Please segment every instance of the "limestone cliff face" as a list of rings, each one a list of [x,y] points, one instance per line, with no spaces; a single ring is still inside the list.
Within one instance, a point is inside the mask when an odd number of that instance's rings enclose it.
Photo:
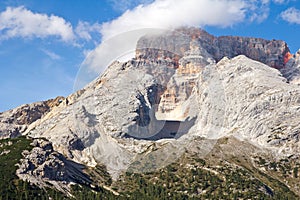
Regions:
[[[192,92],[196,87],[197,82],[205,66],[214,63],[214,60],[210,54],[208,54],[206,50],[202,48],[201,44],[196,40],[191,40],[190,48],[179,61],[178,67],[175,73],[167,84],[166,90],[161,96],[161,98],[156,115],[157,118],[163,120],[172,120],[185,121],[189,117],[188,113],[189,113],[190,106],[184,106],[187,99],[191,96]]]
[[[137,49],[136,54],[137,58],[144,57],[151,58],[168,57],[172,57],[173,60],[179,60],[189,48],[190,40],[197,40],[201,45],[218,63],[224,56],[232,58],[238,55],[244,55],[252,59],[263,63],[278,69],[285,67],[284,56],[290,51],[286,43],[280,40],[267,40],[258,38],[231,36],[226,36],[216,37],[200,29],[191,28],[189,29],[180,29],[175,32],[167,33],[162,36],[146,36],[140,39],[137,45]]]

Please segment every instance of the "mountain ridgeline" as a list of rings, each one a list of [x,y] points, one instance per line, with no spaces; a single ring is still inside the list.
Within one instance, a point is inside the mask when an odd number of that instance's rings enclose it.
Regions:
[[[35,188],[33,193],[24,193],[27,197],[40,191],[45,198],[105,199],[208,199],[212,198],[231,199],[262,199],[299,199],[299,176],[298,172],[300,151],[299,143],[300,133],[300,88],[299,83],[300,53],[292,54],[284,41],[246,37],[228,36],[216,37],[200,29],[192,28],[183,28],[176,30],[153,35],[145,35],[139,39],[136,49],[136,57],[126,62],[115,62],[109,66],[103,74],[82,89],[69,96],[22,106],[0,114],[0,138],[6,138],[1,150],[0,156],[9,156],[8,140],[23,135],[31,142],[30,147],[21,147],[17,161],[16,175],[26,188]],[[19,185],[11,186],[19,189]]]

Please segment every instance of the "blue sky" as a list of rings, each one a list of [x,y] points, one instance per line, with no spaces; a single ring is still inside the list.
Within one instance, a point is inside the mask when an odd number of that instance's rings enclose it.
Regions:
[[[101,57],[99,49],[104,42],[130,31],[138,29],[169,29],[184,26],[192,26],[201,27],[215,35],[235,35],[259,37],[269,39],[281,39],[286,41],[294,54],[300,47],[299,35],[300,31],[300,2],[295,0],[222,0],[154,0],[90,0],[86,1],[78,0],[50,0],[46,1],[34,0],[0,0],[0,112],[10,109],[23,104],[71,94],[82,64],[93,71],[95,65],[100,65]],[[140,33],[127,40],[134,45]],[[118,57],[120,52],[115,53],[112,57]],[[101,73],[102,69],[94,73]],[[127,50],[134,48],[128,46]]]

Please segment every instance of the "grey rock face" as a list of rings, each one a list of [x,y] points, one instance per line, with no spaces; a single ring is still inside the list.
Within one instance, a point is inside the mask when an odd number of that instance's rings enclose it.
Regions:
[[[225,110],[226,116],[223,125],[229,133],[253,142],[263,147],[276,147],[279,152],[290,154],[300,151],[297,147],[299,143],[298,139],[300,126],[297,122],[300,116],[298,111],[300,100],[300,89],[297,85],[289,84],[280,72],[265,65],[251,60],[243,56],[239,56],[231,60],[222,60],[217,65],[224,88],[224,92],[226,105]]]
[[[23,105],[17,108],[1,113],[0,114],[0,138],[16,137],[24,133],[27,128],[27,126],[39,119],[44,115],[49,112],[52,108],[60,104],[64,99],[63,97],[57,97],[56,99],[40,102],[29,104]]]
[[[28,181],[37,185],[40,187],[49,187],[53,186],[57,189],[63,192],[70,192],[70,183],[76,183],[87,184],[91,183],[91,181],[86,174],[83,173],[84,166],[78,163],[68,160],[61,154],[53,150],[52,144],[44,139],[35,139],[32,144],[35,147],[29,152],[27,151],[23,152],[24,159],[20,159],[19,169],[15,172],[20,179]]]
[[[93,166],[97,163],[104,163],[115,179],[121,171],[126,169],[139,153],[143,152],[155,143],[164,148],[161,144],[166,142],[163,138],[176,138],[180,140],[189,141],[196,137],[203,137],[215,139],[230,135],[249,141],[258,146],[272,149],[279,154],[287,154],[299,152],[299,128],[298,119],[300,118],[298,110],[300,106],[299,94],[300,90],[297,85],[289,84],[279,71],[268,66],[243,56],[239,56],[232,59],[225,58],[216,64],[211,64],[203,67],[195,74],[183,75],[178,74],[181,68],[173,69],[165,89],[159,89],[156,85],[161,85],[158,78],[147,72],[146,66],[136,61],[125,64],[117,63],[109,68],[104,75],[87,86],[82,93],[67,105],[59,107],[31,125],[27,132],[34,137],[45,137],[53,142],[55,150],[60,152],[77,162]],[[176,103],[162,101],[163,95],[169,87],[178,88],[175,96],[181,100]],[[169,108],[173,106],[171,114],[160,119],[156,115],[160,113],[159,106]],[[194,84],[188,95],[183,83],[188,79],[192,80]],[[177,145],[177,140],[171,139],[166,143]],[[162,64],[155,64],[155,67],[168,68]],[[182,113],[186,114],[185,118],[177,119]],[[179,105],[180,111],[175,111]]]
[[[289,54],[287,54],[286,63],[285,67],[281,69],[280,70],[284,76],[285,77],[286,77],[289,82],[295,84],[299,85],[300,83],[300,50],[298,50],[295,55]]]

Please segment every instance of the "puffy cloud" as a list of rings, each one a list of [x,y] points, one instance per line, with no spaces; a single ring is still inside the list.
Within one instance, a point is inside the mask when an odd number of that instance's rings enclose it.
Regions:
[[[133,56],[136,43],[141,36],[146,34],[155,30],[169,30],[184,26],[190,26],[203,27],[208,26],[229,27],[247,20],[250,22],[260,22],[267,18],[269,13],[269,6],[270,0],[188,0],[184,1],[180,0],[156,0],[150,4],[142,4],[131,10],[128,10],[119,17],[102,25],[101,29],[102,39],[102,43],[93,51],[89,55],[83,63],[82,68],[86,68],[89,71],[94,71],[98,73],[102,72],[107,66],[111,62],[123,55],[132,52],[130,56]]]
[[[103,24],[101,31],[104,39],[106,39],[114,35],[127,31],[136,29],[149,28],[169,29],[184,26],[202,26],[209,25],[227,27],[244,20],[248,6],[243,0],[201,0],[203,1],[195,0],[189,0],[185,1],[179,0],[157,0],[149,5],[140,5],[133,9],[134,10],[127,11],[120,17],[110,22]]]
[[[24,6],[13,8],[9,7],[4,11],[0,13],[0,27],[1,39],[7,39],[15,37],[31,38],[33,37],[44,38],[50,36],[54,36],[59,38],[65,41],[69,41],[73,40],[75,36],[73,32],[72,25],[68,22],[66,22],[63,18],[53,15],[48,16],[47,14],[34,13],[31,11],[26,9]]]
[[[289,8],[281,13],[280,15],[282,19],[290,23],[296,24],[300,24],[300,10],[293,7]]]
[[[41,13],[35,13],[29,10],[22,6],[18,7],[7,7],[6,10],[0,13],[0,40],[10,39],[15,37],[28,38],[40,38],[55,37],[60,39],[64,42],[71,43],[76,46],[80,46],[77,42],[88,42],[95,39],[95,33],[100,37],[101,25],[97,23],[91,24],[87,22],[83,21],[79,21],[75,28],[67,21],[61,17],[53,15],[49,15]]]

